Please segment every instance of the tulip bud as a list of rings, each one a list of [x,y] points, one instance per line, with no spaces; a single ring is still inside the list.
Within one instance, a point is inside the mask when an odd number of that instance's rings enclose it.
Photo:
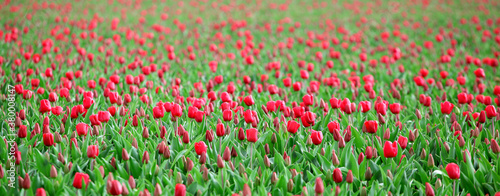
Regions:
[[[316,178],[315,191],[315,192],[317,195],[321,195],[324,191],[324,187],[322,179],[320,177]]]
[[[448,144],[446,143],[448,142],[443,142],[444,146],[446,151],[449,152],[450,148]]]
[[[27,172],[25,175],[25,177],[22,185],[24,189],[29,189],[31,186],[31,181],[29,176]]]
[[[491,139],[491,144],[490,142],[491,146],[491,150],[492,148],[493,153],[498,154],[500,153],[500,147],[498,143],[495,141],[497,140]]]
[[[370,167],[368,167],[365,173],[365,179],[366,181],[370,181],[372,176],[372,173]]]
[[[334,166],[338,166],[340,163],[340,162],[337,156],[335,151],[333,149],[332,152],[332,163]]]
[[[383,135],[383,139],[385,140],[389,140],[390,138],[390,133],[389,128],[387,128]]]
[[[378,120],[379,124],[385,124],[385,119],[379,112],[378,114],[377,117],[378,115]]]
[[[186,185],[188,186],[194,182],[194,180],[191,174],[188,174],[187,179]]]
[[[353,182],[353,174],[351,170],[349,170],[346,177],[346,182],[350,184]]]
[[[122,148],[122,159],[125,161],[129,160],[129,155],[126,149],[124,148]]]
[[[237,157],[238,155],[237,151],[235,150],[234,145],[231,149],[231,157]]]
[[[186,159],[186,163],[185,168],[187,172],[191,171],[194,166],[194,165],[191,159],[189,157],[187,158]]]
[[[224,163],[222,157],[219,155],[218,154],[217,160],[217,164],[218,168],[224,168]]]
[[[426,153],[425,149],[422,149],[420,156],[421,159],[425,159],[426,155]]]
[[[230,160],[231,156],[229,147],[226,146],[226,147],[223,153],[223,160],[227,162],[228,161]]]
[[[271,182],[272,184],[276,184],[278,180],[278,178],[276,172],[273,172],[271,178]]]
[[[154,192],[154,196],[158,196],[162,195],[162,190],[159,184],[157,183],[156,183]]]
[[[268,144],[266,143],[264,146],[265,152],[266,154],[270,154],[270,149]]]
[[[269,168],[270,166],[270,161],[268,157],[266,156],[268,155],[264,155],[264,165]]]
[[[56,178],[58,174],[57,170],[54,166],[53,164],[51,167],[50,173],[50,177],[52,178]]]
[[[441,181],[442,180],[438,178],[436,181],[436,184],[434,185],[434,189],[438,189],[443,185]]]
[[[367,196],[367,191],[365,186],[363,186],[360,192],[360,196]]]
[[[408,138],[410,142],[414,142],[415,140],[415,135],[414,134],[410,129],[409,133],[409,137]]]
[[[294,185],[294,183],[292,179],[289,179],[288,183],[287,184],[287,188],[288,192],[292,192]]]
[[[183,180],[182,179],[182,174],[179,172],[177,172],[176,175],[176,179],[175,180],[176,184],[182,184]]]
[[[428,163],[426,164],[430,167],[434,167],[435,165],[434,164],[434,160],[432,154],[429,154],[428,159]]]
[[[246,196],[250,196],[252,195],[251,190],[248,184],[244,184],[243,190],[243,194],[241,195]]]

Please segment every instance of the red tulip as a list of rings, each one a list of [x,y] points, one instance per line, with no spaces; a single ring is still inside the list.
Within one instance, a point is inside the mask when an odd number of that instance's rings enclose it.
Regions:
[[[309,106],[313,104],[313,96],[312,96],[308,94],[307,94],[302,97],[302,98],[304,105]]]
[[[84,182],[87,187],[90,181],[88,174],[82,173],[77,172],[74,177],[73,186],[74,187],[78,189],[82,189],[82,186]]]
[[[290,133],[295,134],[298,130],[300,128],[300,124],[297,122],[293,120],[289,120],[287,123],[287,131]]]
[[[175,189],[174,196],[185,196],[186,194],[186,189],[185,185],[181,184],[176,184]]]
[[[304,115],[301,116],[302,123],[304,127],[308,127],[315,124],[315,120],[316,116],[314,113],[307,111],[309,112],[305,112]]]
[[[408,138],[407,138],[403,136],[399,136],[398,141],[398,142],[402,149],[405,149],[407,146],[408,142]]]
[[[44,188],[38,188],[36,191],[35,196],[46,196],[46,190],[45,192]]]
[[[96,158],[99,154],[99,149],[97,145],[89,145],[87,148],[87,154],[88,158]]]
[[[449,177],[451,178],[449,179],[455,180],[460,178],[460,169],[458,165],[454,163],[451,163],[447,164],[446,168],[445,168]]]
[[[110,112],[106,111],[99,111],[98,114],[98,120],[101,122],[108,122],[110,118]]]
[[[54,145],[54,137],[52,133],[44,133],[43,136],[43,142],[45,146],[49,146],[49,147],[53,145]]]
[[[378,129],[378,125],[377,121],[373,120],[368,120],[370,121],[365,121],[364,125],[366,129],[366,130],[368,133],[372,133],[372,134],[376,133]]]
[[[316,178],[315,188],[315,192],[317,195],[321,195],[324,191],[324,185],[322,180],[319,176],[318,178]]]
[[[367,101],[361,101],[359,104],[359,108],[360,108],[359,110],[363,113],[364,113],[368,112],[371,108],[371,102]]]
[[[397,142],[392,142],[386,141],[383,148],[385,158],[392,158],[397,156],[398,150]]]
[[[51,111],[53,115],[54,115],[58,116],[62,113],[63,109],[61,106],[54,106],[56,107],[52,107]]]
[[[247,106],[251,106],[255,104],[255,103],[251,95],[246,97],[245,97],[243,101]]]
[[[463,104],[467,103],[468,97],[467,99],[467,94],[465,93],[460,93],[457,95],[458,101],[459,104]]]
[[[18,131],[18,133],[17,134],[19,138],[26,138],[27,136],[27,126],[23,125],[20,125]]]
[[[181,106],[177,104],[173,104],[172,108],[171,113],[173,117],[181,117],[183,113],[182,108]]]
[[[220,137],[224,136],[225,132],[225,129],[224,124],[220,123],[219,122],[216,126],[216,134],[219,138]]]
[[[335,182],[337,183],[341,183],[343,180],[343,178],[341,170],[339,168],[335,168],[337,169],[334,169],[333,173],[333,177],[332,177]]]
[[[434,190],[433,189],[431,185],[427,182],[426,183],[426,192],[425,190],[426,196],[435,196]]]
[[[401,105],[398,103],[393,103],[395,104],[390,104],[389,107],[390,111],[394,114],[399,114],[401,110]]]
[[[111,195],[121,195],[123,190],[122,191],[122,186],[120,182],[117,180],[112,180],[111,182],[110,180],[108,187],[109,185],[108,193]]]
[[[481,68],[479,68],[475,70],[474,73],[477,78],[483,78],[485,77],[485,73],[483,69]]]
[[[329,130],[329,132],[333,134],[334,132],[334,130],[340,130],[340,124],[338,122],[334,121],[330,122],[329,122],[327,126]]]
[[[318,131],[312,130],[311,135],[312,136],[310,136],[313,142],[313,144],[317,145],[321,144],[323,139],[323,135],[321,131]]]
[[[44,99],[40,101],[40,105],[39,112],[42,113],[51,112],[51,106],[49,100],[45,99]]]
[[[443,102],[441,104],[441,111],[443,114],[447,114],[447,115],[451,113],[454,106],[453,104],[447,101]]]
[[[164,110],[163,106],[157,106],[153,108],[153,117],[156,119],[163,118],[164,116]]]
[[[486,115],[489,119],[493,118],[497,116],[497,113],[495,107],[492,105],[488,105],[485,109]]]
[[[386,115],[387,107],[388,106],[384,103],[380,102],[375,105],[375,109],[377,112],[378,113],[384,116]]]
[[[197,141],[194,145],[195,149],[195,151],[197,154],[198,155],[202,155],[200,154],[205,153],[207,152],[207,148],[206,144],[202,141],[198,142]]]
[[[232,120],[233,116],[232,111],[230,110],[224,110],[223,113],[223,120],[227,122]]]
[[[246,130],[247,139],[250,143],[251,142],[255,143],[258,139],[258,130],[254,128],[251,128]]]
[[[88,125],[84,123],[80,123],[76,125],[76,130],[78,135],[80,136],[84,135],[82,136],[86,136],[88,131],[89,125]]]

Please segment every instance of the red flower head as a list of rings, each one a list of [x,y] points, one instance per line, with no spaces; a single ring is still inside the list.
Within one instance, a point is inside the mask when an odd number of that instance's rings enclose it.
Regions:
[[[390,104],[389,107],[390,111],[394,114],[399,114],[401,110],[401,105],[398,103],[393,103],[395,104]]]
[[[407,146],[408,142],[408,138],[403,136],[399,136],[398,141],[398,142],[402,149],[405,149]]]
[[[370,121],[365,121],[364,125],[366,129],[366,130],[368,133],[372,133],[372,134],[376,133],[378,129],[378,125],[377,121],[373,120],[368,120]]]
[[[182,108],[181,106],[177,104],[173,104],[172,108],[171,113],[173,117],[178,117],[182,116],[183,113]]]
[[[313,101],[313,96],[308,94],[307,94],[302,97],[302,98],[304,105],[309,106],[313,104],[314,100]]]
[[[441,104],[441,111],[443,114],[447,114],[447,115],[451,113],[454,106],[453,104],[447,101],[443,102]]]
[[[99,111],[98,114],[98,120],[101,122],[108,122],[110,118],[110,112],[106,111]]]
[[[332,177],[335,182],[337,183],[341,183],[343,180],[343,178],[341,170],[339,168],[335,168],[337,169],[334,169],[333,173],[333,177]]]
[[[76,125],[76,130],[78,135],[80,136],[84,135],[82,136],[86,136],[88,131],[89,125],[88,125],[84,123],[80,123]]]
[[[293,120],[291,120],[287,122],[287,131],[290,133],[295,134],[298,130],[300,128],[300,124],[297,122]]]
[[[99,149],[97,145],[89,145],[87,148],[87,154],[88,158],[96,158],[99,154]]]
[[[43,142],[45,146],[49,146],[49,147],[53,145],[54,145],[54,137],[52,133],[44,133],[43,136]]]
[[[164,116],[164,110],[163,105],[161,106],[157,106],[153,108],[153,117],[156,119],[165,117]]]
[[[82,186],[84,182],[87,187],[90,181],[90,180],[88,175],[84,173],[78,173],[78,171],[75,175],[73,183],[73,187],[77,188],[78,189],[82,189]]]
[[[194,144],[195,150],[195,152],[198,154],[196,155],[200,155],[207,152],[207,146],[203,141],[199,141],[201,142],[198,142]]]
[[[243,101],[247,106],[251,106],[255,104],[255,102],[251,95],[247,96],[246,96]]]
[[[340,130],[340,124],[337,122],[335,121],[331,121],[333,122],[329,122],[327,126],[329,130],[329,132],[333,134],[335,130]]]
[[[496,106],[490,105],[489,105],[485,108],[486,116],[490,119],[496,117],[497,113],[495,107]]]
[[[109,183],[108,188],[109,186],[108,190],[107,190],[110,195],[121,195],[122,193],[122,187],[121,183],[117,180],[113,180],[109,182],[107,183]]]
[[[460,169],[458,165],[454,163],[451,163],[447,164],[446,168],[445,168],[449,177],[451,178],[449,179],[455,180],[460,178]]]
[[[42,113],[51,112],[51,106],[49,100],[45,99],[44,99],[40,101],[40,105],[39,112]]]
[[[397,156],[398,150],[397,142],[392,142],[386,141],[383,148],[384,156],[387,158],[392,158]]]
[[[312,130],[311,134],[311,138],[313,142],[313,144],[317,145],[321,144],[323,139],[323,135],[321,131],[318,131]]]
[[[223,113],[223,120],[227,122],[232,120],[233,116],[232,111],[230,110],[224,110]]]
[[[246,130],[247,139],[250,143],[251,142],[255,143],[258,139],[258,130],[254,128],[251,128]]]
[[[176,184],[175,189],[174,196],[185,196],[186,194],[186,189],[185,185],[181,184]]]

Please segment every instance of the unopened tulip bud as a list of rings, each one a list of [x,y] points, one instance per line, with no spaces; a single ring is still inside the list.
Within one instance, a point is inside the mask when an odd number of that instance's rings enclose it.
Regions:
[[[248,184],[244,184],[243,191],[243,196],[250,196],[252,195],[251,190],[251,189]]]
[[[349,170],[346,176],[346,182],[350,184],[353,182],[353,174],[351,170]]]
[[[191,174],[188,174],[187,179],[186,185],[188,186],[194,182],[194,180]]]
[[[426,155],[426,153],[425,149],[422,149],[420,156],[421,159],[425,159]]]
[[[433,188],[438,189],[442,186],[442,183],[440,179],[439,178],[436,180],[435,187]]]
[[[388,127],[384,132],[383,137],[384,140],[389,140],[390,138],[390,131]]]
[[[385,119],[379,112],[378,114],[377,117],[378,115],[378,120],[379,124],[385,124]]]
[[[450,149],[450,148],[448,144],[446,143],[448,142],[443,142],[444,144],[445,149],[448,153]]]
[[[429,154],[428,159],[428,163],[426,164],[430,167],[434,167],[435,165],[434,164],[434,160],[432,154]]]
[[[272,184],[276,184],[278,180],[278,178],[276,172],[273,172],[271,178],[271,182]]]
[[[287,188],[288,192],[292,192],[292,191],[294,187],[294,183],[292,179],[289,179],[288,183],[287,184]]]
[[[360,196],[367,196],[367,191],[365,186],[363,186],[360,192]]]
[[[265,152],[266,154],[270,154],[270,149],[268,144],[266,143],[264,146]]]
[[[270,166],[270,161],[268,157],[266,156],[268,155],[264,155],[264,165],[269,168]]]
[[[387,170],[387,175],[386,173],[387,177],[388,177],[392,180],[393,180],[393,176],[391,170]]]
[[[122,159],[125,161],[129,160],[129,155],[125,148],[122,148]]]
[[[368,167],[365,173],[365,179],[366,181],[370,181],[372,176],[372,173],[370,167]]]
[[[492,139],[491,138],[491,143],[490,141],[492,151],[496,154],[500,153],[500,147],[496,140]]]
[[[217,160],[217,164],[218,168],[224,168],[224,163],[222,157],[219,155],[218,154]]]
[[[182,184],[183,180],[182,179],[182,174],[179,172],[177,172],[176,175],[176,179],[175,180],[176,184]]]
[[[322,180],[320,177],[316,178],[315,189],[316,196],[317,195],[321,195],[324,191],[324,185]]]

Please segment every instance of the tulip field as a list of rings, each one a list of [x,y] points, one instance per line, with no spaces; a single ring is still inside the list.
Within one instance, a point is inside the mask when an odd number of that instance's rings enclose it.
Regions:
[[[169,1],[165,0],[97,0],[63,1],[4,0],[0,5],[0,119],[0,195],[44,196],[75,195],[173,195],[177,196],[194,195],[305,195],[406,195],[431,196],[500,195],[500,69],[500,2],[477,0],[358,0],[354,1],[320,0],[212,0]]]

